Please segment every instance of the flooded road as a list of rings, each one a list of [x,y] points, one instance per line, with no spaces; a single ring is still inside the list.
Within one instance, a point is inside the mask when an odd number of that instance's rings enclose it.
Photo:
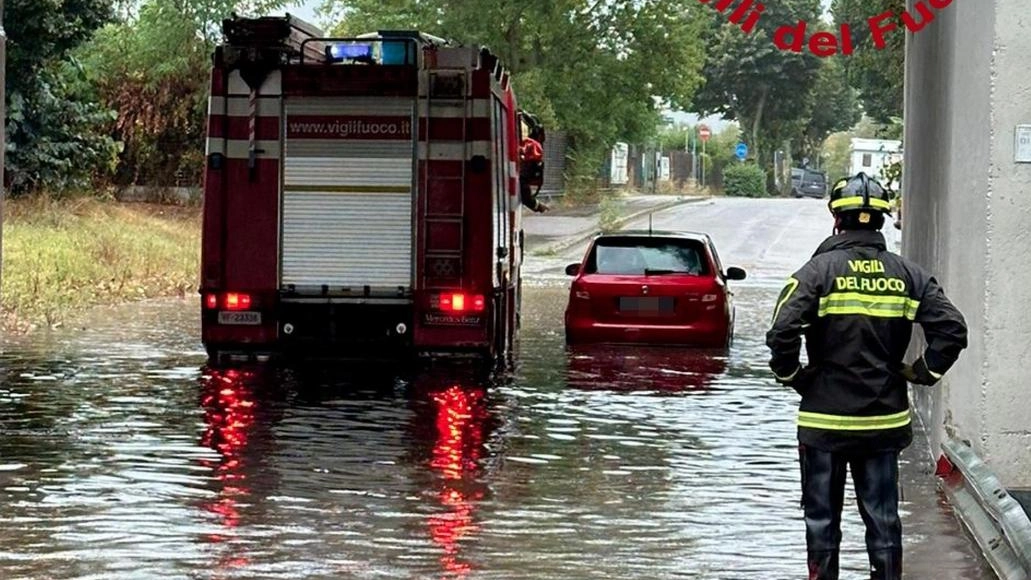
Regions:
[[[566,352],[561,325],[567,282],[558,274],[566,256],[533,260],[534,281],[526,289],[520,364],[512,376],[493,385],[453,368],[406,374],[373,369],[214,370],[203,368],[194,302],[157,302],[98,311],[84,330],[6,344],[0,359],[0,579],[87,578],[586,578],[803,579],[804,539],[799,503],[794,418],[798,397],[769,380],[763,334],[788,258],[762,261],[753,249],[769,242],[740,243],[722,229],[718,204],[665,215],[672,222],[706,221],[727,264],[748,266],[756,275],[739,287],[737,339],[729,354],[656,349],[594,349]],[[908,579],[992,579],[934,489],[929,454],[917,444],[907,454],[904,475]],[[847,502],[842,578],[866,578],[861,521]],[[797,267],[813,248],[805,241],[790,251]],[[812,206],[797,206],[816,226],[824,219]],[[750,215],[757,207],[741,203],[729,208]],[[794,224],[795,238],[818,237]],[[783,228],[772,228],[767,236],[784,237]]]

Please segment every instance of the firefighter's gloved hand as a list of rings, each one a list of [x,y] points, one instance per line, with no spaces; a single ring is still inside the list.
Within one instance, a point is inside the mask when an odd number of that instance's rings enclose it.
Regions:
[[[544,213],[550,210],[549,206],[542,202],[538,201],[534,210],[535,212],[540,213]]]
[[[815,370],[811,365],[803,368],[802,367],[790,377],[783,378],[775,375],[775,380],[780,384],[791,388],[801,395],[803,395],[811,381]]]
[[[902,376],[908,381],[914,384],[925,385],[930,386],[935,384],[941,379],[941,375],[930,371],[927,367],[922,356],[911,365],[905,365],[901,371]]]

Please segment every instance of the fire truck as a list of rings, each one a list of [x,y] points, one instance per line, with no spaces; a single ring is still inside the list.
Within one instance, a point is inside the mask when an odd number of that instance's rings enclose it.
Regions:
[[[412,357],[462,355],[498,361],[512,354],[519,322],[522,246],[519,148],[525,128],[506,69],[486,47],[462,46],[420,32],[382,31],[351,38],[328,38],[314,27],[290,15],[284,17],[232,18],[223,22],[224,41],[214,53],[209,106],[201,264],[202,340],[213,362],[295,355],[359,358],[375,355]]]

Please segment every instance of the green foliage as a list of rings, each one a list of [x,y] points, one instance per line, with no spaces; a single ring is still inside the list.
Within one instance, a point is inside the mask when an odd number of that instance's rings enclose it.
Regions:
[[[883,185],[893,193],[901,192],[901,183],[903,171],[903,161],[900,159],[892,163],[885,165],[882,171],[884,179]]]
[[[705,150],[713,167],[724,167],[734,163],[738,163],[735,150],[737,144],[741,139],[741,131],[739,127],[731,125],[718,133],[714,134],[706,146]],[[710,172],[712,167],[706,165],[706,171]]]
[[[847,132],[838,132],[828,136],[823,145],[824,163],[823,168],[826,173],[828,182],[833,183],[847,176],[850,165],[851,139],[854,134]]]
[[[16,200],[6,206],[3,272],[4,291],[0,311],[13,314],[16,328],[59,325],[90,307],[98,304],[122,302],[160,296],[186,296],[194,292],[199,264],[200,213],[196,208],[157,208],[140,204],[131,206],[115,205],[79,198],[55,202],[44,196],[34,196],[27,199]]]
[[[94,31],[111,17],[110,0],[9,0],[5,7],[5,28],[8,33],[6,82],[8,114],[6,121],[7,141],[6,177],[14,195],[42,188],[59,191],[86,187],[94,175],[109,170],[117,151],[116,144],[102,129],[112,119],[108,111],[94,103],[82,84],[81,71],[69,57],[70,52],[92,35]]]
[[[880,51],[873,45],[866,19],[890,11],[898,15],[906,9],[906,0],[833,0],[832,10],[836,23],[849,23],[857,37],[855,53],[846,60],[846,67],[849,83],[858,90],[865,112],[878,122],[889,123],[893,117],[902,117],[904,96],[903,90],[905,45],[906,33],[901,29],[886,33],[887,46]]]
[[[723,172],[723,184],[726,195],[730,196],[753,197],[763,197],[767,195],[767,177],[765,171],[754,163],[738,163],[727,166]]]
[[[619,230],[623,216],[623,208],[615,196],[609,194],[602,197],[599,206],[598,228],[603,233],[613,233]]]
[[[700,75],[705,49],[702,34],[712,10],[694,0],[513,0],[506,2],[479,0],[458,3],[445,0],[325,0],[323,12],[343,17],[335,32],[353,34],[388,28],[417,29],[468,44],[476,43],[490,47],[513,73],[513,82],[522,107],[541,114],[552,130],[565,129],[582,160],[594,165],[574,170],[585,176],[596,176],[602,154],[618,140],[641,142],[655,133],[661,103],[680,109],[689,106],[702,80]]]
[[[816,84],[809,98],[810,106],[809,118],[802,138],[797,148],[803,156],[815,159],[821,154],[822,143],[833,132],[849,130],[861,119],[861,113],[854,89],[848,85],[842,62],[843,57],[823,58],[819,71]]]
[[[800,19],[815,23],[820,13],[820,0],[784,0],[768,7],[756,30],[748,35],[716,13],[712,15],[714,21],[723,23],[710,31],[706,40],[711,48],[703,70],[707,83],[697,96],[697,106],[704,112],[722,113],[725,118],[739,120],[754,157],[763,162],[771,161],[773,151],[784,141],[793,139],[804,131],[810,106],[809,94],[815,85],[820,64],[819,59],[806,51],[800,54],[779,50],[772,42],[773,32],[784,24],[796,24]]]
[[[175,185],[181,182],[195,184],[200,182],[203,163],[207,92],[210,73],[210,59],[221,20],[246,3],[261,12],[280,7],[286,2],[278,0],[245,3],[232,0],[144,0],[136,13],[125,15],[121,21],[106,26],[79,53],[102,105],[117,111],[117,117],[108,127],[124,144],[116,176],[117,184]]]

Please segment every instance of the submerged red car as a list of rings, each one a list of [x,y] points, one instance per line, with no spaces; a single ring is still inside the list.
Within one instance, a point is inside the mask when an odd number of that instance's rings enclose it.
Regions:
[[[652,232],[621,232],[595,238],[581,263],[568,265],[565,272],[575,278],[571,285],[569,302],[565,316],[566,341],[570,344],[597,343],[633,343],[678,345],[711,348],[729,347],[733,337],[735,311],[728,281],[743,280],[747,274],[740,268],[732,267],[724,270],[711,238],[702,233]]]

